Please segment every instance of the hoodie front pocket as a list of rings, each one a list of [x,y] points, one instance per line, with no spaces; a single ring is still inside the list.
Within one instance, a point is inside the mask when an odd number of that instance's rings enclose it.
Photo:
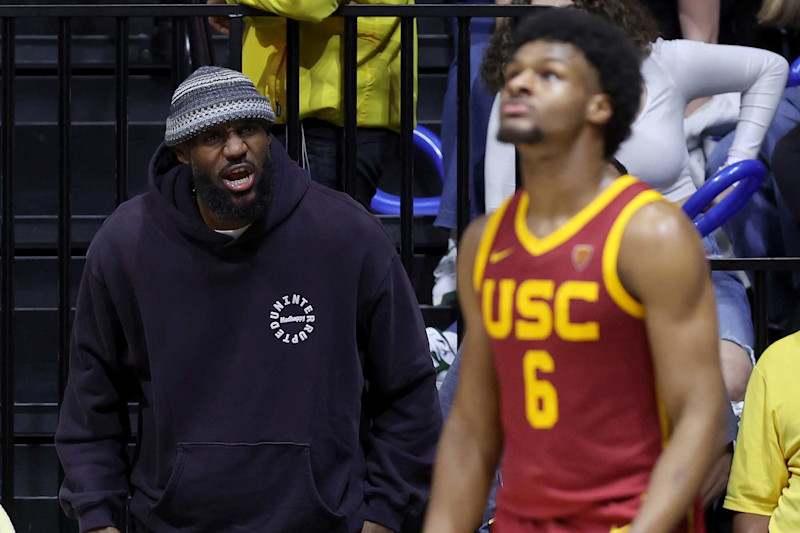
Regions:
[[[344,517],[331,511],[323,502],[315,485],[311,468],[309,446],[304,444],[263,442],[251,444],[203,443],[180,443],[174,468],[161,498],[150,510],[151,523],[157,530],[171,528],[194,533],[224,531],[233,529],[257,532],[281,532],[285,531],[330,532],[346,531],[346,522]]]

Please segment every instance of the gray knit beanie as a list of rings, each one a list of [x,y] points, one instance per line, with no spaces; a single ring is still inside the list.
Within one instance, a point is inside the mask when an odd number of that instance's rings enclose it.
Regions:
[[[171,112],[166,121],[165,141],[168,146],[174,146],[187,140],[214,126],[244,119],[256,119],[272,123],[276,118],[269,99],[259,93],[250,79],[239,72],[225,68],[204,65],[194,72],[179,85],[173,95],[171,103]]]

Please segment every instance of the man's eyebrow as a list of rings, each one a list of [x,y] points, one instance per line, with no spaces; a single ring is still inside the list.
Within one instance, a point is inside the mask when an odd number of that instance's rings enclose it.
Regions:
[[[557,63],[566,66],[570,64],[569,60],[567,58],[550,56],[544,58],[538,59],[531,63],[524,62],[526,66],[540,66],[544,64],[551,63]],[[516,60],[508,63],[505,68],[519,67],[523,65],[523,62]]]
[[[569,60],[566,58],[558,56],[548,56],[544,58],[539,62],[554,62],[562,64],[567,65],[569,64]]]

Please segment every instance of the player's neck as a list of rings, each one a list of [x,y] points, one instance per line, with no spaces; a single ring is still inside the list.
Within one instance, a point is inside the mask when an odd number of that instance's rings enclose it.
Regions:
[[[595,198],[607,184],[606,180],[617,176],[609,176],[608,163],[602,157],[602,147],[588,146],[583,143],[576,143],[565,150],[520,149],[520,156],[524,187],[530,199],[529,211],[543,217],[573,216]]]

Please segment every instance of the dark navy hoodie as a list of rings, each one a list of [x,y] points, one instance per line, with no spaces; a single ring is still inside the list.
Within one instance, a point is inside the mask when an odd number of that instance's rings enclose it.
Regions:
[[[139,531],[196,533],[243,532],[356,532],[367,519],[398,530],[404,515],[421,511],[428,496],[432,463],[441,420],[424,328],[413,291],[395,250],[378,221],[348,197],[313,183],[273,138],[270,149],[275,177],[275,195],[268,214],[235,240],[210,229],[202,220],[191,194],[191,172],[163,145],[150,162],[150,191],[121,205],[98,232],[89,249],[75,316],[69,379],[56,437],[57,450],[67,475],[59,496],[66,511],[79,519],[81,532],[104,526],[123,527],[127,508]],[[131,461],[124,452],[129,433],[127,402],[139,402],[137,449]]]

